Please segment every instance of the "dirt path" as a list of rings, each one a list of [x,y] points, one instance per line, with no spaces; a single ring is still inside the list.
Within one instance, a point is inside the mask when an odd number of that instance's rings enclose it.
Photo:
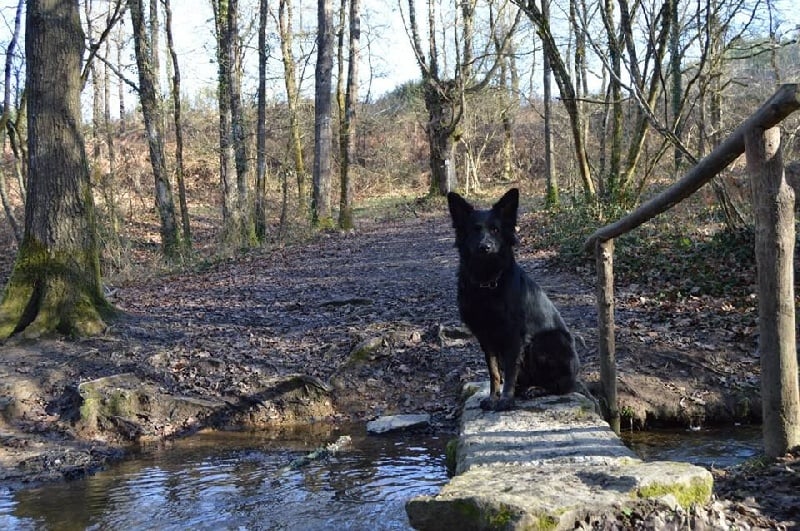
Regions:
[[[309,245],[297,245],[209,265],[204,271],[150,279],[116,289],[112,301],[126,313],[103,337],[82,341],[6,342],[0,356],[0,480],[11,486],[37,480],[76,476],[90,471],[119,456],[114,432],[86,434],[75,427],[80,405],[76,392],[78,383],[128,372],[168,394],[241,403],[255,397],[276,376],[301,373],[330,384],[337,418],[362,421],[381,414],[428,412],[433,416],[433,430],[454,430],[459,391],[463,382],[487,378],[483,358],[476,344],[461,331],[455,303],[456,258],[449,220],[440,213],[364,223],[356,233],[322,235]],[[757,403],[757,381],[748,381],[754,361],[735,348],[737,336],[724,329],[713,330],[684,313],[655,325],[632,290],[620,289],[618,348],[621,401],[632,423],[662,419],[688,424],[750,416]],[[596,323],[593,286],[583,277],[558,272],[541,256],[526,251],[526,220],[523,216],[519,259],[527,271],[546,289],[573,330],[585,338],[587,348],[581,352],[584,378],[592,388],[598,377]],[[187,419],[154,416],[140,419],[142,431],[157,437],[179,432]]]

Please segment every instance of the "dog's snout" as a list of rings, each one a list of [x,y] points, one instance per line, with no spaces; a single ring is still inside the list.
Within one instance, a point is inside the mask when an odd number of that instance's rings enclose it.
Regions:
[[[484,240],[480,242],[479,247],[479,252],[487,254],[493,252],[494,248],[494,245],[492,241],[486,240]]]

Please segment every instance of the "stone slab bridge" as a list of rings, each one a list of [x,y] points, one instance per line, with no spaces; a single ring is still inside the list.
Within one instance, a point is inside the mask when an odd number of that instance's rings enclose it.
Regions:
[[[546,396],[518,402],[515,410],[503,412],[482,411],[479,406],[480,400],[488,395],[490,385],[486,383],[467,386],[465,394],[473,393],[465,401],[455,456],[455,474],[436,496],[418,496],[406,502],[406,512],[413,527],[421,530],[548,529],[546,530],[589,528],[623,518],[645,505],[676,509],[678,505],[687,510],[694,503],[705,503],[711,498],[713,481],[710,471],[687,463],[662,461],[644,462],[628,449],[595,410],[594,403],[578,393],[562,396]]]

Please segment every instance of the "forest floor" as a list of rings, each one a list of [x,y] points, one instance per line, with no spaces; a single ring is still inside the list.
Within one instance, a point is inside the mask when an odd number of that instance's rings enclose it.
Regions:
[[[310,242],[249,253],[188,272],[142,278],[111,288],[111,300],[122,312],[104,336],[85,340],[8,341],[0,346],[0,485],[13,489],[41,481],[87,474],[122,456],[123,448],[106,437],[89,438],[75,429],[77,383],[129,372],[169,393],[201,399],[237,400],[257,392],[265,377],[302,373],[332,385],[336,421],[367,420],[381,414],[430,412],[433,431],[455,431],[462,383],[488,379],[481,351],[460,326],[455,301],[456,254],[449,219],[442,207],[435,212],[414,211],[413,205],[403,213],[361,222],[358,231],[322,233]],[[722,301],[715,309],[692,299],[668,307],[651,305],[635,284],[617,286],[617,358],[623,421],[639,428],[665,423],[687,427],[759,421],[759,361],[755,347],[755,312],[730,312]],[[728,469],[714,469],[716,500],[706,509],[721,514],[721,521],[738,528],[789,528],[800,525],[800,452],[774,462],[759,461]],[[593,279],[584,271],[564,271],[550,252],[532,252],[529,237],[535,217],[523,215],[518,259],[529,274],[544,288],[586,346],[581,349],[582,377],[590,389],[596,388],[599,373]],[[163,426],[186,419],[140,418],[155,433],[175,433]],[[11,268],[13,253],[0,258],[0,279],[5,283]]]

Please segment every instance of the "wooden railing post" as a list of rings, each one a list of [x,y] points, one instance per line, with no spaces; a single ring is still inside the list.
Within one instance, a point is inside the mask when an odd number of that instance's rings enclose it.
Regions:
[[[794,191],[786,179],[781,156],[781,134],[779,126],[767,129],[755,127],[745,135],[745,148],[748,172],[750,176],[756,228],[755,247],[758,280],[759,342],[761,365],[761,388],[763,415],[763,429],[765,452],[769,458],[783,456],[790,448],[800,444],[800,392],[798,388],[798,368],[795,331],[795,308],[793,271],[795,238]]]
[[[605,410],[603,414],[616,434],[620,433],[620,416],[617,398],[617,387],[615,349],[613,256],[614,250],[614,239],[604,241],[597,240],[595,252],[596,257],[597,281],[596,291],[598,314],[600,368],[600,377],[603,395],[602,403]]]

